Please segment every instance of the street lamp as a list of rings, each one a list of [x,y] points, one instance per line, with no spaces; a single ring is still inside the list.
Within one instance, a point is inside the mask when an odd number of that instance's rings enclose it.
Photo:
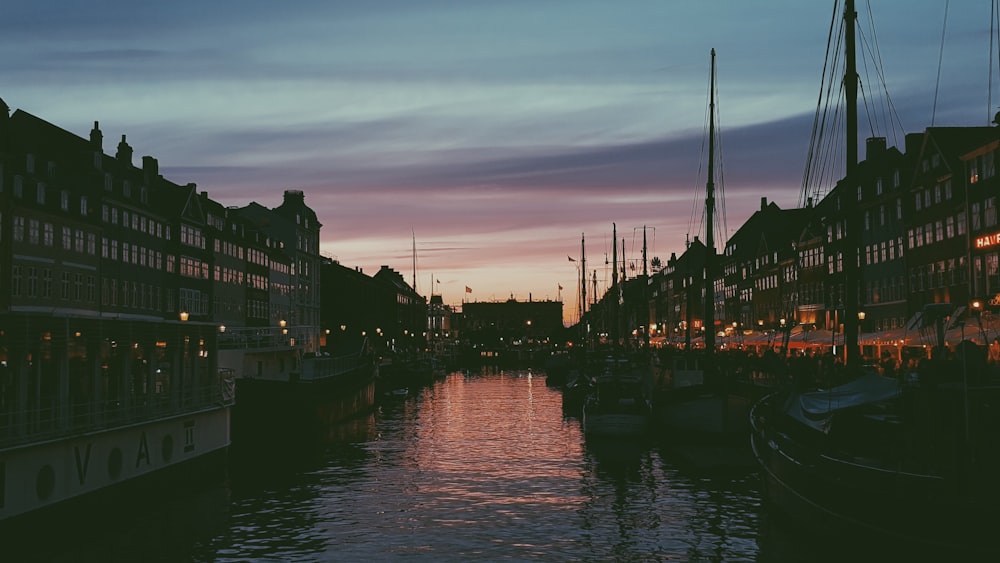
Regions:
[[[181,310],[183,311],[180,311],[179,316],[180,321],[184,322],[188,321],[189,317],[189,313],[185,310]]]

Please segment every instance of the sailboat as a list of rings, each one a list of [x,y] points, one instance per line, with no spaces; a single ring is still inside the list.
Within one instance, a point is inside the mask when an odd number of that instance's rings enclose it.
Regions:
[[[918,318],[940,335],[937,349],[910,381],[884,377],[860,363],[857,327],[845,327],[848,375],[846,383],[826,389],[787,388],[759,400],[750,411],[751,447],[761,470],[764,500],[768,513],[800,526],[804,532],[828,538],[823,550],[843,546],[875,546],[895,559],[1000,560],[1000,545],[993,535],[1000,522],[997,511],[1000,500],[1000,415],[1000,394],[995,384],[971,387],[963,376],[975,362],[964,343],[949,357],[944,352],[944,326],[960,313],[959,308],[945,302],[926,306]],[[844,15],[846,65],[848,166],[845,185],[851,190],[857,185],[857,77],[854,48],[854,0],[846,0]],[[857,308],[857,280],[845,291],[845,309]],[[848,233],[858,233],[861,221],[849,214]],[[858,198],[847,197],[854,206]]]
[[[589,392],[583,404],[582,415],[582,426],[586,436],[594,438],[609,438],[638,437],[648,433],[652,420],[652,381],[648,355],[643,352],[628,354],[623,350],[623,332],[620,324],[622,299],[618,298],[615,302],[613,328],[611,332],[611,349],[607,355],[589,366],[591,383]],[[616,277],[612,293],[623,291]],[[617,246],[615,246],[613,262],[617,270]],[[616,226],[613,226],[613,238],[617,239]],[[624,284],[624,276],[620,283]]]
[[[704,305],[705,346],[703,351],[693,350],[689,344],[684,351],[666,356],[664,384],[657,398],[657,422],[666,429],[675,451],[690,462],[702,466],[753,467],[746,441],[748,405],[745,400],[730,397],[723,374],[717,367],[715,346],[713,289],[716,275],[714,260],[716,254],[713,229],[715,208],[715,136],[716,52],[711,49],[707,181],[705,188],[706,233],[704,246],[694,245],[690,246],[685,260],[691,262],[688,272],[702,276],[705,295],[688,295],[689,319],[695,306]]]

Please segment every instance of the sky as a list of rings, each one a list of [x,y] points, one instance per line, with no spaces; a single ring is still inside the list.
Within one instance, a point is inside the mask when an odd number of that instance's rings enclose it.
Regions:
[[[525,0],[219,1],[154,2],[16,0],[5,2],[0,24],[0,97],[13,109],[21,109],[85,138],[98,120],[110,154],[124,133],[137,156],[155,156],[165,177],[179,184],[191,182],[226,206],[279,206],[285,189],[301,190],[321,221],[321,253],[372,275],[384,264],[398,271],[423,295],[440,294],[445,302],[562,299],[567,323],[577,316],[581,239],[585,235],[589,280],[596,265],[600,293],[607,285],[613,223],[630,265],[641,257],[644,232],[648,258],[683,254],[686,240],[703,234],[710,51],[716,49],[719,158],[715,166],[717,197],[722,198],[718,249],[767,198],[783,208],[797,207],[823,71],[834,1]],[[989,2],[913,0],[856,1],[866,43],[877,46],[890,99],[904,132],[919,132],[931,125],[984,126],[1000,106],[996,65]],[[862,123],[861,136],[890,134]],[[882,88],[863,75],[866,91]]]

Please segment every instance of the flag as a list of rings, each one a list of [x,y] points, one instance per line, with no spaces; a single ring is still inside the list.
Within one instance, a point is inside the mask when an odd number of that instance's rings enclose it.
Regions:
[[[472,291],[471,287],[465,286],[465,292],[467,293],[471,293]]]
[[[567,256],[568,260],[571,262],[575,262],[575,259],[570,256]]]
[[[560,292],[563,288],[564,287],[560,285],[562,284],[558,284],[558,290],[560,290]]]
[[[436,280],[436,283],[440,284],[441,283],[440,280]]]

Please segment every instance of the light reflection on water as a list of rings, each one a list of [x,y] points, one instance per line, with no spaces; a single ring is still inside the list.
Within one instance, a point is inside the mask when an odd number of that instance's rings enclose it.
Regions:
[[[73,547],[37,549],[37,561],[355,561],[397,559],[454,561],[483,560],[602,561],[751,561],[758,558],[759,495],[754,475],[720,482],[695,478],[677,470],[656,441],[595,443],[583,439],[578,420],[563,415],[561,393],[544,384],[544,377],[526,372],[456,373],[408,397],[383,404],[376,412],[339,427],[336,441],[323,447],[245,448],[231,462],[229,484],[173,499],[167,514],[162,503],[117,519],[108,530],[80,538]]]
[[[412,397],[382,406],[366,427],[358,430],[354,443],[335,445],[285,482],[242,483],[236,467],[229,530],[206,546],[205,559],[344,560],[396,557],[446,560],[495,559],[576,560],[751,560],[755,558],[758,512],[756,482],[752,477],[723,483],[692,480],[672,467],[655,443],[585,444],[578,421],[563,416],[559,391],[546,387],[542,376],[504,372],[470,376],[454,374]]]

